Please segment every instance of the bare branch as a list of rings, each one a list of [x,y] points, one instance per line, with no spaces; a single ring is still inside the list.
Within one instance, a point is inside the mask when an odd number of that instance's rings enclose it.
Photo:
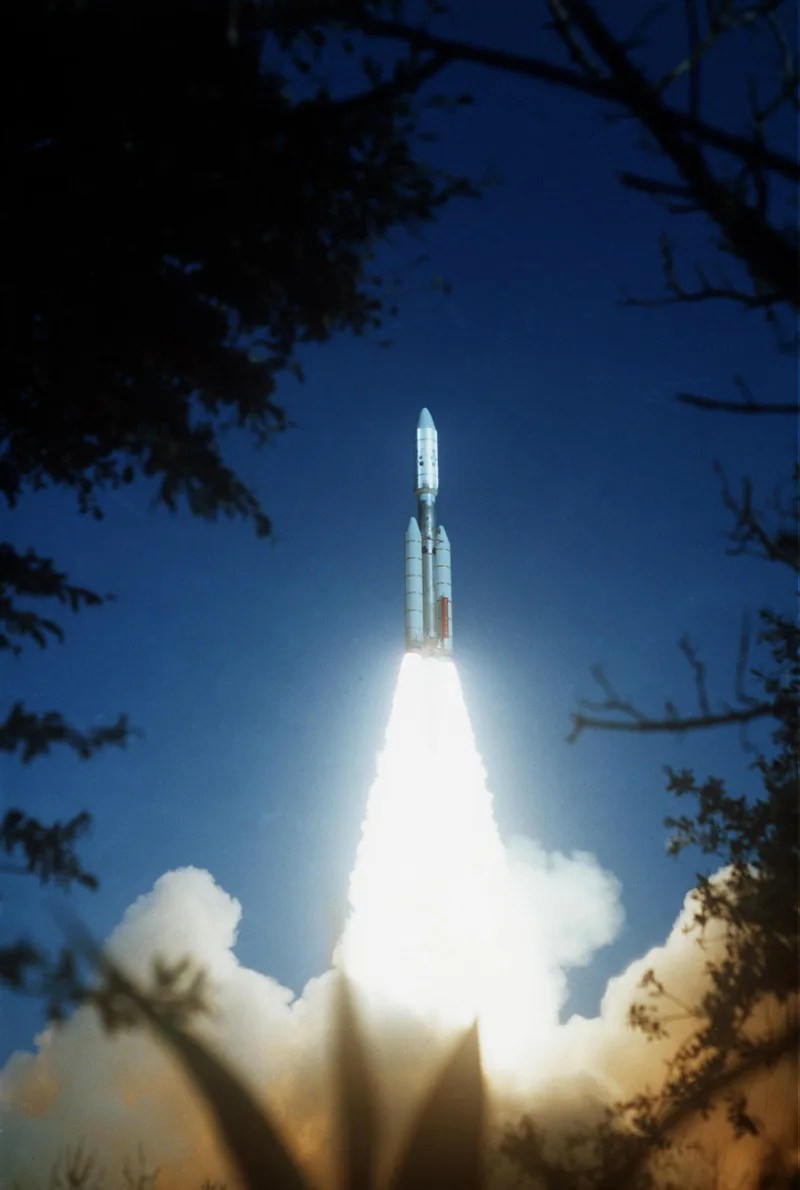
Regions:
[[[571,743],[575,742],[585,729],[595,729],[639,733],[679,733],[722,726],[738,725],[775,714],[778,707],[778,703],[769,702],[755,704],[746,708],[728,710],[706,715],[679,717],[668,716],[663,719],[649,719],[644,717],[633,720],[598,718],[578,712],[572,714],[572,728],[566,740]]]
[[[602,703],[594,703],[589,700],[582,700],[582,705],[590,709],[609,711],[615,711],[630,716],[633,720],[642,721],[646,718],[633,704],[626,700],[622,699],[613,686],[600,665],[595,665],[591,669],[592,676],[607,696]]]
[[[772,11],[768,10],[764,12],[764,20],[773,37],[781,60],[780,73],[781,83],[773,99],[755,113],[755,118],[760,129],[785,103],[789,103],[797,110],[799,106],[797,91],[800,75],[798,68],[798,60],[784,31]]]
[[[354,94],[336,102],[335,106],[338,111],[348,113],[374,109],[382,105],[389,106],[402,96],[415,93],[424,83],[434,76],[448,64],[448,59],[442,54],[434,54],[414,68],[396,72],[394,76],[362,92]]]
[[[719,701],[715,708],[709,695],[706,668],[688,637],[684,635],[678,644],[693,673],[699,712],[687,715],[681,713],[673,701],[666,700],[662,714],[646,713],[630,700],[622,696],[608,678],[600,665],[593,666],[590,673],[602,691],[603,698],[599,700],[580,699],[577,710],[571,714],[572,727],[567,739],[572,744],[587,729],[614,731],[643,734],[677,734],[723,726],[737,726],[741,730],[753,721],[767,717],[782,717],[792,705],[792,690],[781,683],[765,683],[766,697],[755,698],[746,689],[750,650],[750,619],[746,612],[742,619],[733,692],[735,702]],[[780,493],[776,493],[776,501],[780,502]],[[763,680],[763,674],[753,673]]]
[[[679,647],[686,658],[693,672],[700,711],[703,715],[708,716],[712,714],[707,688],[706,673],[706,666],[699,658],[689,638],[685,635],[679,642]]]
[[[689,94],[688,107],[689,113],[694,120],[698,122],[700,115],[700,72],[701,60],[706,50],[700,48],[700,31],[696,0],[684,0],[684,7],[686,15],[689,41],[689,56],[687,68],[689,79]]]
[[[576,36],[567,12],[560,0],[546,0],[553,18],[553,27],[564,45],[571,59],[585,75],[599,79],[609,78],[588,55]]]
[[[592,77],[576,70],[560,66],[546,60],[478,45],[452,38],[438,36],[426,30],[406,25],[401,22],[361,14],[354,21],[354,26],[375,37],[402,41],[417,49],[437,52],[449,61],[468,61],[490,68],[523,75],[628,107],[628,94],[616,79]],[[800,166],[794,159],[766,147],[757,139],[745,137],[702,121],[696,121],[687,113],[660,103],[660,110],[677,132],[687,133],[697,140],[747,162],[760,161],[768,169],[790,180],[800,180]]]
[[[658,91],[662,91],[687,74],[690,76],[690,88],[689,111],[699,118],[699,70],[701,62],[724,33],[743,24],[750,24],[760,15],[761,7],[754,7],[737,14],[732,13],[730,0],[726,0],[715,13],[710,14],[708,34],[701,41],[699,21],[695,0],[684,0],[689,32],[689,54],[655,84]],[[697,90],[692,93],[693,85]]]
[[[751,630],[749,612],[743,612],[739,638],[737,661],[734,688],[737,700],[742,704],[756,705],[757,700],[747,693],[746,683],[749,670],[751,639]]]
[[[640,298],[628,297],[623,300],[623,305],[631,307],[651,308],[679,304],[688,304],[714,300],[730,300],[749,309],[764,309],[769,318],[775,303],[781,301],[781,295],[765,287],[756,280],[752,291],[736,288],[723,278],[721,284],[712,284],[703,270],[696,266],[695,270],[700,288],[688,291],[678,278],[672,242],[666,234],[659,238],[659,247],[665,288],[668,296],[661,296],[657,298]],[[651,184],[650,192],[658,195],[662,183],[655,181]],[[645,189],[644,185],[637,188]]]
[[[768,309],[778,298],[773,295],[757,295],[727,287],[718,287],[708,286],[701,290],[693,291],[683,291],[673,296],[649,299],[625,298],[623,304],[630,307],[653,308],[678,304],[702,302],[712,300],[730,300],[750,308]]]
[[[655,141],[664,155],[670,160],[701,207],[722,232],[726,248],[745,265],[757,288],[771,292],[774,300],[800,306],[800,284],[792,242],[765,219],[758,210],[748,205],[734,190],[714,175],[696,144],[688,142],[673,110],[668,109],[586,0],[566,0],[570,17],[598,58],[603,62],[619,89],[622,103]]]
[[[795,572],[800,571],[800,553],[798,549],[797,518],[797,507],[796,502],[792,511],[778,506],[774,509],[782,523],[771,533],[765,526],[762,519],[763,514],[753,506],[752,482],[745,476],[741,482],[741,494],[738,498],[733,495],[729,482],[721,465],[718,461],[713,464],[721,483],[723,504],[735,516],[735,523],[730,535],[731,544],[728,551],[732,556],[747,555],[784,564]]]
[[[649,178],[630,172],[622,171],[617,175],[620,182],[626,187],[657,197],[667,197],[680,198],[685,200],[691,198],[691,193],[685,186],[656,179]]]
[[[791,414],[797,417],[798,409],[797,404],[775,402],[771,403],[748,403],[720,400],[690,393],[681,392],[676,394],[676,399],[680,402],[694,407],[703,409],[744,414]]]

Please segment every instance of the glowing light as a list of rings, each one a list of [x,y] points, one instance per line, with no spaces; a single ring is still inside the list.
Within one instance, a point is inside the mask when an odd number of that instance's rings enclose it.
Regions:
[[[370,795],[350,887],[350,915],[336,958],[370,1003],[414,1012],[447,1028],[461,1027],[478,1017],[484,1056],[492,1066],[512,1068],[519,1062],[520,1048],[554,1024],[558,1006],[551,975],[536,958],[534,940],[525,946],[509,862],[494,820],[491,799],[454,663],[408,654],[403,661],[382,753]]]

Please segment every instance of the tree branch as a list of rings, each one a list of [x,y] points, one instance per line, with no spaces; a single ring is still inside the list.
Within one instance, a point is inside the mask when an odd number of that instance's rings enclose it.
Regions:
[[[672,296],[656,298],[625,298],[623,304],[630,307],[651,308],[681,304],[689,304],[713,300],[729,300],[750,308],[759,309],[769,309],[779,298],[774,294],[756,294],[726,286],[722,287],[706,286],[702,290],[688,291],[681,289]]]
[[[363,15],[353,19],[353,26],[374,37],[403,41],[414,48],[437,52],[450,61],[465,61],[533,78],[618,104],[629,106],[624,90],[615,79],[584,75],[580,71],[560,66],[546,60],[477,45],[452,38],[437,36],[425,30],[405,25],[401,22]],[[743,137],[694,118],[679,110],[661,104],[661,109],[678,130],[689,133],[698,140],[748,162],[758,161],[766,168],[790,180],[800,180],[800,167],[795,160],[768,148],[758,139]]]
[[[721,481],[723,504],[735,516],[735,523],[730,535],[731,545],[728,552],[734,555],[748,555],[782,563],[796,573],[800,568],[800,554],[796,522],[797,512],[796,502],[793,510],[794,524],[790,524],[788,511],[778,507],[777,514],[782,522],[774,532],[769,532],[762,522],[761,513],[754,508],[752,482],[746,477],[741,480],[742,493],[738,500],[733,494],[722,466],[716,461],[713,468]],[[755,546],[754,550],[747,547]]]
[[[9,856],[21,851],[25,859],[25,866],[3,865],[3,870],[17,874],[26,873],[36,875],[42,884],[52,882],[64,888],[75,882],[93,890],[99,885],[97,879],[81,867],[75,848],[76,842],[89,832],[92,817],[84,811],[64,823],[60,822],[47,826],[18,809],[9,809],[0,823],[0,847]]]
[[[648,178],[628,171],[622,171],[617,175],[621,184],[631,189],[656,197],[666,197],[677,198],[685,201],[691,198],[691,193],[685,186],[657,179]]]
[[[782,300],[800,308],[800,283],[793,246],[788,239],[765,219],[762,212],[743,201],[732,187],[720,182],[710,170],[697,146],[683,138],[687,127],[676,120],[674,111],[666,107],[643,75],[638,70],[586,0],[567,0],[571,17],[594,51],[614,77],[625,106],[650,134],[681,176],[698,203],[723,233],[726,246],[746,267],[757,287],[771,290],[775,301]],[[697,122],[689,120],[689,127]]]
[[[563,43],[571,59],[584,75],[598,79],[607,79],[597,64],[590,59],[576,36],[568,15],[561,0],[546,0],[553,19],[553,28]]]
[[[773,1038],[750,1044],[739,1055],[739,1060],[704,1080],[699,1080],[692,1090],[669,1108],[660,1120],[656,1121],[653,1134],[644,1137],[623,1168],[615,1170],[612,1179],[601,1181],[595,1190],[617,1190],[635,1186],[639,1175],[657,1147],[674,1134],[690,1119],[706,1110],[709,1104],[748,1075],[773,1065],[788,1054],[797,1053],[798,1029],[796,1020],[791,1019],[786,1029]]]
[[[679,642],[679,647],[686,658],[692,670],[696,687],[699,707],[701,714],[708,716],[712,714],[710,703],[708,695],[705,664],[701,661],[688,636],[683,636]]]
[[[52,559],[44,557],[29,549],[22,553],[8,542],[1,542],[0,548],[0,648],[19,653],[20,648],[15,639],[30,637],[43,649],[51,638],[61,641],[64,635],[62,627],[51,619],[19,607],[14,601],[14,596],[29,599],[51,598],[75,612],[85,607],[96,606],[112,598],[68,582],[66,574],[55,569]]]
[[[680,402],[697,408],[743,414],[791,414],[797,417],[798,411],[798,404],[776,402],[770,403],[748,403],[733,401],[726,401],[690,393],[681,392],[676,394],[676,399]]]
[[[357,93],[335,102],[334,106],[338,112],[362,111],[371,110],[383,104],[389,105],[402,96],[415,93],[423,83],[433,77],[448,64],[448,59],[442,54],[434,54],[415,68],[402,72],[387,80],[365,91]]]
[[[20,751],[23,762],[27,763],[37,756],[49,752],[52,744],[65,744],[76,752],[83,759],[88,759],[103,746],[110,744],[125,746],[132,736],[139,733],[129,725],[127,716],[121,714],[115,723],[82,731],[67,723],[61,714],[53,711],[41,713],[27,711],[22,703],[14,703],[4,722],[0,722],[0,750],[12,753]]]
[[[750,707],[700,715],[659,719],[640,718],[629,720],[620,720],[592,717],[576,711],[572,715],[572,729],[567,738],[570,743],[574,743],[585,729],[594,729],[641,733],[680,733],[696,730],[747,723],[759,718],[775,714],[778,704],[771,702],[755,703]]]

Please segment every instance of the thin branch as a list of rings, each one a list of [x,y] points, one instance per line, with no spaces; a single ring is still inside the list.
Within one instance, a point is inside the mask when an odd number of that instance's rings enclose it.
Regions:
[[[659,242],[662,269],[667,295],[656,298],[625,297],[622,304],[629,307],[654,308],[679,304],[689,304],[714,300],[725,300],[732,301],[749,309],[766,309],[768,318],[776,302],[781,300],[781,294],[764,287],[757,281],[753,291],[738,289],[724,279],[722,284],[711,284],[704,271],[697,267],[695,271],[701,288],[687,291],[678,277],[673,246],[668,236],[661,235]],[[657,196],[663,185],[657,180],[639,179],[643,184],[633,188],[646,189]],[[683,197],[682,188],[675,187],[678,196]],[[669,193],[665,186],[661,192],[665,195]],[[698,209],[684,206],[683,210]]]
[[[797,58],[785,33],[773,12],[768,10],[764,14],[765,21],[772,35],[781,59],[780,75],[782,83],[772,100],[756,112],[755,116],[759,129],[786,103],[791,103],[796,111],[800,106],[797,94],[797,89],[800,78]]]
[[[700,114],[700,76],[701,60],[709,47],[701,48],[699,21],[696,0],[684,0],[684,7],[686,15],[690,49],[688,62],[686,67],[689,78],[689,90],[688,109],[692,119],[699,122]]]
[[[708,716],[712,713],[708,695],[705,664],[699,658],[689,638],[685,635],[679,642],[679,647],[688,661],[693,673],[700,710],[702,714]]]
[[[714,462],[714,469],[721,483],[723,504],[735,516],[735,523],[730,535],[731,545],[728,552],[733,555],[748,555],[782,563],[795,572],[800,571],[800,555],[796,525],[791,528],[788,523],[771,534],[762,524],[759,513],[754,509],[753,502],[752,482],[746,476],[742,480],[742,494],[738,499],[734,496],[724,470],[719,462]],[[778,512],[788,521],[789,513],[779,508]],[[754,544],[755,550],[747,549]],[[797,517],[796,505],[793,513]]]
[[[691,193],[685,186],[647,177],[626,171],[620,171],[617,176],[621,184],[631,189],[657,197],[669,197],[680,198],[685,200],[691,198]]]
[[[712,300],[729,300],[750,308],[768,308],[780,299],[776,294],[754,294],[728,287],[717,287],[709,286],[701,290],[681,292],[673,296],[649,299],[631,298],[624,299],[623,304],[630,307],[653,308],[685,303],[694,303]]]
[[[403,41],[414,48],[438,52],[449,61],[468,61],[490,68],[523,75],[629,107],[627,92],[616,79],[589,77],[578,71],[541,59],[473,44],[459,39],[438,36],[420,28],[411,27],[399,22],[361,14],[352,24],[368,35],[386,39]],[[746,161],[759,161],[768,169],[790,180],[800,180],[800,165],[793,159],[762,145],[758,140],[741,136],[702,121],[696,121],[687,113],[661,104],[660,108],[667,120],[679,131],[689,133],[699,141]]]
[[[337,111],[347,113],[373,109],[382,105],[389,105],[402,96],[415,93],[422,85],[445,67],[449,61],[444,55],[435,53],[415,68],[401,73],[376,85],[365,91],[357,93],[335,102],[334,106]]]
[[[749,611],[745,610],[742,615],[738,646],[734,688],[735,697],[741,705],[756,705],[758,700],[747,692],[747,680],[750,664],[751,630]]]
[[[646,717],[630,702],[621,698],[600,665],[591,666],[590,671],[594,679],[602,689],[606,697],[602,703],[595,703],[589,700],[582,700],[582,705],[590,709],[608,711],[615,711],[625,714],[638,721],[644,721]]]
[[[774,293],[776,299],[800,307],[800,283],[792,244],[788,238],[765,220],[758,210],[749,206],[713,174],[699,149],[685,139],[671,109],[666,108],[647,80],[638,70],[586,0],[568,0],[572,18],[592,48],[617,81],[629,111],[653,137],[660,149],[671,161],[706,213],[720,229],[730,252],[744,263],[756,284]]]
[[[604,79],[608,78],[590,58],[576,36],[567,12],[560,0],[546,0],[553,18],[553,27],[564,45],[572,61],[585,75],[599,79]]]
[[[740,15],[738,20],[730,20],[730,2],[726,3],[711,17],[708,34],[700,41],[698,17],[694,0],[684,0],[689,30],[690,50],[688,55],[656,83],[656,87],[660,92],[688,73],[690,77],[690,89],[692,76],[696,76],[701,61],[713,47],[723,33],[742,24],[751,23],[755,16],[757,9],[748,10]],[[699,83],[696,96],[690,96],[690,111],[699,117]]]
[[[769,1068],[788,1054],[796,1052],[798,1037],[797,1021],[792,1020],[786,1029],[773,1038],[749,1045],[736,1061],[699,1083],[688,1093],[672,1104],[657,1124],[657,1133],[642,1139],[641,1146],[635,1150],[623,1169],[615,1170],[612,1179],[598,1183],[597,1190],[619,1190],[636,1185],[639,1176],[657,1146],[678,1131],[686,1122],[704,1111],[706,1106],[747,1075],[755,1071]]]
[[[703,409],[744,414],[790,414],[797,416],[799,406],[795,403],[782,403],[778,402],[768,403],[746,403],[734,401],[725,401],[690,393],[681,392],[676,394],[676,399],[680,402],[694,407]]]
[[[585,729],[595,729],[639,733],[678,733],[715,727],[748,723],[754,720],[775,714],[780,705],[775,702],[755,704],[746,708],[729,710],[704,715],[658,719],[639,718],[632,720],[597,718],[578,712],[572,714],[572,728],[566,742],[574,743]]]

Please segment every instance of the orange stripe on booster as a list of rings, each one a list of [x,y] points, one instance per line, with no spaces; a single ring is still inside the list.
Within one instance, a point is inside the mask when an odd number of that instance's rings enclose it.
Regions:
[[[449,601],[446,596],[442,596],[440,600],[440,626],[441,638],[444,640],[449,637]]]

